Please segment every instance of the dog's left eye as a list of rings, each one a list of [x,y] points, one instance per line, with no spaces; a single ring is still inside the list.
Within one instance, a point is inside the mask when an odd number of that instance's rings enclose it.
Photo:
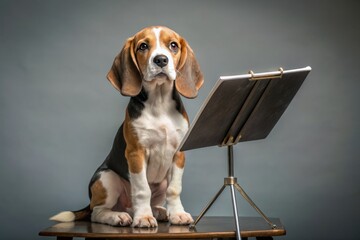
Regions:
[[[175,42],[171,42],[170,45],[170,49],[175,52],[177,52],[179,48],[177,43]]]

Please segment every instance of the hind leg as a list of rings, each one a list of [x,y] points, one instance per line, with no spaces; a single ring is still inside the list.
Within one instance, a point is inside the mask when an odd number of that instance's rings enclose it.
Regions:
[[[92,194],[91,198],[90,207],[92,210],[91,220],[94,222],[103,223],[115,226],[127,226],[132,223],[132,219],[129,214],[125,211],[128,206],[126,205],[130,204],[130,199],[128,195],[129,191],[128,192],[127,182],[119,177],[117,174],[112,171],[105,171],[100,173],[100,178],[93,183],[90,188],[91,194]],[[122,211],[113,211],[116,209],[124,210]]]
[[[154,217],[159,221],[168,221],[168,217],[167,210],[164,206],[166,197],[166,190],[168,185],[167,182],[167,178],[160,183],[156,184],[151,184],[150,187],[152,193],[151,202],[151,206]]]

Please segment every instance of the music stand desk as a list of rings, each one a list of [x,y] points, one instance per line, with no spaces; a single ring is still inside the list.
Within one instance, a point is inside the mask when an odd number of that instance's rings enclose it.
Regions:
[[[237,182],[237,178],[234,175],[234,167],[233,146],[240,142],[257,140],[266,138],[280,118],[301,86],[311,69],[311,67],[284,71],[281,67],[279,71],[267,72],[255,74],[251,71],[247,74],[241,75],[220,77],[200,109],[188,131],[180,144],[179,150],[183,151],[205,147],[216,146],[226,146],[228,149],[228,175],[224,180],[224,184],[199,215],[195,222],[189,227],[194,227],[211,207],[226,187],[230,187],[237,238],[240,240],[240,226],[236,200],[235,189],[238,190],[243,197],[263,218],[273,229],[277,229],[278,225],[270,220],[256,205]]]

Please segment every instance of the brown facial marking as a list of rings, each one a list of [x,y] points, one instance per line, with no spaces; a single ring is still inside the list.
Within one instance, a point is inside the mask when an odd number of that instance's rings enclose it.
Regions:
[[[174,156],[174,161],[177,167],[181,168],[182,169],[184,168],[185,164],[185,156],[184,152],[177,152]]]
[[[105,204],[107,196],[107,192],[102,183],[101,180],[98,180],[94,182],[90,188],[91,194],[92,194],[90,204],[90,209],[92,210],[95,206],[99,206]]]
[[[145,73],[148,62],[149,57],[150,58],[152,50],[156,48],[156,37],[154,33],[151,28],[147,28],[137,33],[134,37],[134,48],[133,50],[135,54],[137,63],[141,73]],[[142,51],[141,47],[142,44],[146,44],[147,48],[143,50]]]
[[[160,41],[161,47],[168,49],[172,56],[174,64],[174,67],[177,68],[180,60],[181,52],[181,41],[180,36],[171,30],[163,27],[161,32],[160,33]],[[171,43],[176,43],[176,44],[178,48],[172,48]]]
[[[124,123],[124,135],[126,143],[125,156],[128,162],[129,170],[132,173],[139,173],[142,171],[145,158],[145,150],[140,144],[137,136],[136,135],[135,131],[132,126],[128,112],[127,111]]]

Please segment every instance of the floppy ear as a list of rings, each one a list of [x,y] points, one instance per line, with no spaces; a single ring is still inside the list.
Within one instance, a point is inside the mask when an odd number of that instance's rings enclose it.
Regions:
[[[182,38],[180,41],[181,47],[181,54],[180,61],[178,66],[177,77],[175,81],[175,85],[178,92],[182,95],[187,98],[195,98],[204,81],[202,71],[201,73],[200,67],[191,48],[187,43],[185,39]]]
[[[129,96],[135,96],[139,94],[141,90],[142,86],[141,78],[138,67],[136,62],[133,45],[133,38],[129,38],[126,42],[123,48],[119,54],[115,58],[112,66],[108,74],[107,73],[107,78],[110,82],[122,95]]]

